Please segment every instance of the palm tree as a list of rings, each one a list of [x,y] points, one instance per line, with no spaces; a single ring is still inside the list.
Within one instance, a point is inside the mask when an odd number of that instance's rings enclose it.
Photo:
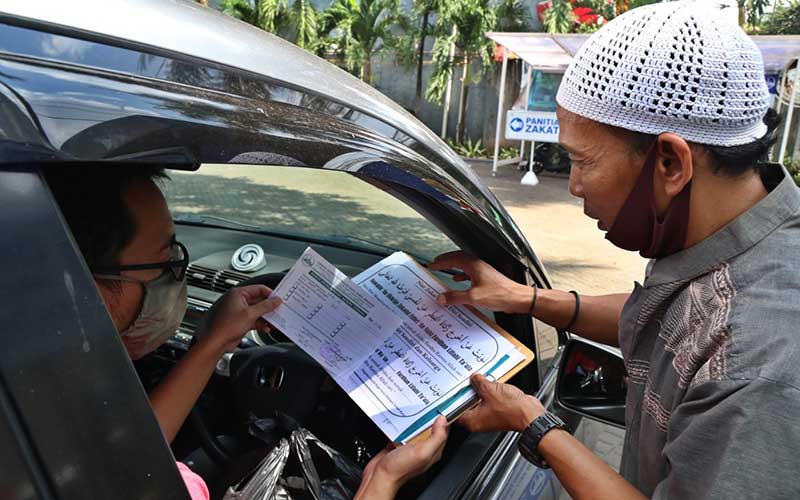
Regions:
[[[369,83],[372,78],[371,59],[381,51],[394,45],[397,40],[392,31],[404,27],[406,20],[400,10],[399,0],[335,0],[322,15],[322,32],[331,35],[335,41],[336,50],[343,58],[348,69],[358,74],[361,79]]]
[[[275,33],[277,29],[277,22],[279,15],[286,7],[286,0],[223,0],[220,5],[221,11],[238,19],[269,32]]]
[[[766,8],[770,5],[770,0],[738,0],[737,2],[739,10],[739,24],[744,28],[749,25],[751,31],[756,30],[761,20],[765,13]]]
[[[774,7],[773,13],[769,15],[769,20],[767,24],[770,34],[800,34],[800,0],[790,0],[785,4],[782,2]]]
[[[466,123],[465,118],[470,86],[479,80],[492,66],[493,43],[485,37],[485,32],[494,30],[523,31],[528,27],[525,21],[525,10],[518,0],[504,0],[494,7],[491,0],[449,0],[440,2],[437,21],[435,28],[437,36],[433,53],[435,68],[427,89],[426,98],[431,102],[440,103],[449,86],[454,66],[459,65],[462,71],[456,132],[456,142],[463,138]],[[475,60],[482,62],[477,75],[470,75],[470,67]],[[458,50],[458,63],[450,56],[453,44]]]
[[[419,114],[422,103],[422,75],[423,71],[425,42],[431,26],[429,20],[430,16],[438,10],[440,0],[418,0],[413,3],[413,8],[420,18],[420,27],[417,34],[416,81],[414,109]]]
[[[276,34],[309,51],[316,52],[321,51],[321,39],[319,35],[318,24],[319,14],[309,0],[296,0],[289,6],[286,0],[223,0],[220,5],[221,10],[225,13],[269,32]]]

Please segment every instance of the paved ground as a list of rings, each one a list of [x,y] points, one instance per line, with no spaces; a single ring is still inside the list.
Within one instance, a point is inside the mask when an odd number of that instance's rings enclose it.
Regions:
[[[486,162],[475,162],[473,168],[489,186],[510,213],[548,270],[556,287],[573,288],[584,294],[625,292],[632,289],[633,281],[642,281],[646,261],[635,253],[620,250],[604,239],[604,233],[597,229],[596,222],[583,215],[582,202],[568,193],[568,178],[542,175],[538,186],[530,187],[519,184],[523,174],[513,166],[501,167],[495,177],[491,177],[491,165]]]

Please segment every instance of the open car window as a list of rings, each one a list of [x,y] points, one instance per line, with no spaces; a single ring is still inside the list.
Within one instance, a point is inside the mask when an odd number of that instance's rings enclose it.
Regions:
[[[307,168],[224,164],[220,165],[204,165],[195,172],[170,171],[171,181],[164,183],[163,190],[176,220],[319,240],[383,252],[404,251],[419,259],[432,260],[436,255],[457,249],[456,245],[437,228],[414,210],[392,196],[346,172]]]

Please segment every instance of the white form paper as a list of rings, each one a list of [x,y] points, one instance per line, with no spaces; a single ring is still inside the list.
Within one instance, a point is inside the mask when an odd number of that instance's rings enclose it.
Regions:
[[[525,358],[517,348],[465,306],[441,306],[435,299],[447,289],[405,253],[397,252],[353,278],[358,285],[392,310],[403,322],[356,370],[350,378],[350,385],[343,385],[350,395],[389,437],[396,442],[406,442],[427,428],[438,414],[447,414],[475,397],[469,383],[470,374],[481,373],[500,378]]]
[[[397,252],[358,275],[353,282],[309,247],[274,291],[285,303],[265,317],[319,362],[390,439],[396,442],[406,442],[428,428],[438,414],[448,414],[475,397],[468,383],[470,375],[476,372],[499,378],[525,358],[511,343],[467,308],[459,306],[442,307],[435,300],[446,289],[406,254]]]
[[[322,365],[325,370],[337,381],[342,374],[347,375],[401,322],[390,310],[357,287],[351,280],[309,247],[273,292],[283,300],[283,305],[263,317],[274,325]]]

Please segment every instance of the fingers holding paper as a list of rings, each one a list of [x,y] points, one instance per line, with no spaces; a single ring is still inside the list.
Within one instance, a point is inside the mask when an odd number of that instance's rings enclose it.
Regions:
[[[250,330],[255,328],[262,332],[268,332],[269,328],[259,317],[277,308],[281,303],[281,298],[272,296],[272,290],[266,286],[258,284],[232,288],[215,303],[207,314],[202,328],[205,333],[202,341],[213,343],[221,353],[226,352],[232,352],[245,334]]]
[[[439,416],[433,424],[431,435],[426,439],[399,446],[391,444],[372,459],[365,469],[362,484],[354,499],[358,500],[364,499],[377,500],[391,499],[405,482],[429,469],[434,464],[440,460],[448,436],[447,421],[443,416]]]
[[[526,394],[518,388],[509,384],[493,382],[481,375],[477,374],[472,376],[471,382],[476,393],[480,399],[480,403],[460,417],[458,422],[472,432],[509,431],[509,430],[522,431],[536,418],[545,412],[545,407],[534,397]]]
[[[470,281],[472,285],[468,290],[458,290],[448,291],[440,295],[438,302],[443,305],[458,305],[465,304],[483,307],[491,310],[518,313],[526,312],[529,308],[532,292],[530,288],[512,281],[485,262],[460,251],[440,255],[430,264],[429,269],[436,270],[457,269],[462,271],[454,275],[453,279],[457,282]]]

